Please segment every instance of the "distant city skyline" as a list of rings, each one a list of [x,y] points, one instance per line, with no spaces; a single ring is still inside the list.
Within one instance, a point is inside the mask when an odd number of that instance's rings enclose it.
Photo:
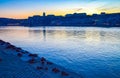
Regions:
[[[77,13],[87,13],[89,15],[96,13],[99,14],[102,12],[111,13],[116,13],[120,12],[120,8],[119,3],[120,5],[120,0],[0,0],[0,17],[15,18],[27,18],[29,16],[38,15],[42,15],[44,11],[47,14],[61,15],[64,16],[66,14],[72,14],[76,12]]]

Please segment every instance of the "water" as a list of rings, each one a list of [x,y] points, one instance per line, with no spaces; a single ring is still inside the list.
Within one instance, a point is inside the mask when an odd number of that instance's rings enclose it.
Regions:
[[[0,39],[10,42],[15,45],[23,48],[24,49],[33,53],[36,53],[40,55],[38,56],[43,56],[53,62],[77,73],[82,75],[85,78],[120,78],[120,28],[106,28],[88,27],[0,27]]]

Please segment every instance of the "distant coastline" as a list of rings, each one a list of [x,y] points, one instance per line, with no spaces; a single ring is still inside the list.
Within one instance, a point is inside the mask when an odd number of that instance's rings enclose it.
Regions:
[[[107,14],[104,12],[103,12],[100,14],[96,14],[90,15],[92,16],[85,14],[87,13],[81,13],[67,14],[64,16],[57,16],[50,14],[52,15],[46,15],[45,11],[42,16],[38,15],[35,15],[31,17],[28,17],[28,19],[22,19],[6,18],[0,18],[0,26],[74,26],[87,27],[85,26],[89,27],[93,26],[94,27],[120,27],[120,13],[115,13]]]

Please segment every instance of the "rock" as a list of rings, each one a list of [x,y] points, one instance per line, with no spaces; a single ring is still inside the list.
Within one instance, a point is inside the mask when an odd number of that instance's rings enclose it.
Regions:
[[[16,52],[21,52],[23,50],[20,48],[15,48]]]
[[[0,43],[5,41],[1,40],[0,39]]]
[[[8,45],[12,45],[8,42],[6,42],[7,47]]]
[[[43,57],[42,56],[41,61],[45,61],[47,60]]]
[[[36,54],[30,54],[27,56],[34,57],[38,57],[38,55]]]
[[[59,69],[55,68],[54,68],[51,70],[55,73],[59,73],[61,71]]]
[[[22,54],[20,53],[18,53],[17,56],[22,57]]]
[[[46,63],[49,65],[52,65],[54,63],[50,62],[47,61]]]
[[[21,52],[24,54],[28,54],[30,52],[22,50]]]
[[[62,76],[69,76],[69,74],[63,71],[61,73]]]
[[[1,42],[0,44],[3,45],[5,44],[5,42]]]
[[[36,63],[35,62],[35,58],[34,60],[33,58],[28,61],[30,64]]]
[[[41,61],[41,64],[44,65],[46,63],[43,61]]]
[[[37,66],[36,69],[39,70],[43,69],[43,67]]]
[[[7,43],[2,40],[0,40],[0,45],[5,45],[3,44]]]
[[[16,49],[16,47],[12,45],[9,45],[5,48],[8,49]]]

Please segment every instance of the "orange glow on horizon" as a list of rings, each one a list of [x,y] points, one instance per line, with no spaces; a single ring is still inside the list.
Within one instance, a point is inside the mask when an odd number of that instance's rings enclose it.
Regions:
[[[10,15],[11,14],[8,14],[4,16],[0,16],[1,17],[5,18],[9,18],[22,19],[26,19],[31,16],[38,15],[42,16],[43,14],[43,12],[31,12],[27,13],[15,14],[14,13]],[[47,14],[45,15],[53,14],[57,16],[63,16],[67,14],[71,14],[76,13],[72,11],[49,11],[45,13]],[[95,13],[96,14],[100,14],[102,12],[106,12],[104,11],[102,11],[94,9],[86,9],[81,12],[77,12],[78,13],[87,13],[87,15],[91,15]],[[112,9],[114,10],[106,11],[107,14],[108,13],[120,13],[119,11]],[[86,12],[86,11],[87,11],[88,12]]]

